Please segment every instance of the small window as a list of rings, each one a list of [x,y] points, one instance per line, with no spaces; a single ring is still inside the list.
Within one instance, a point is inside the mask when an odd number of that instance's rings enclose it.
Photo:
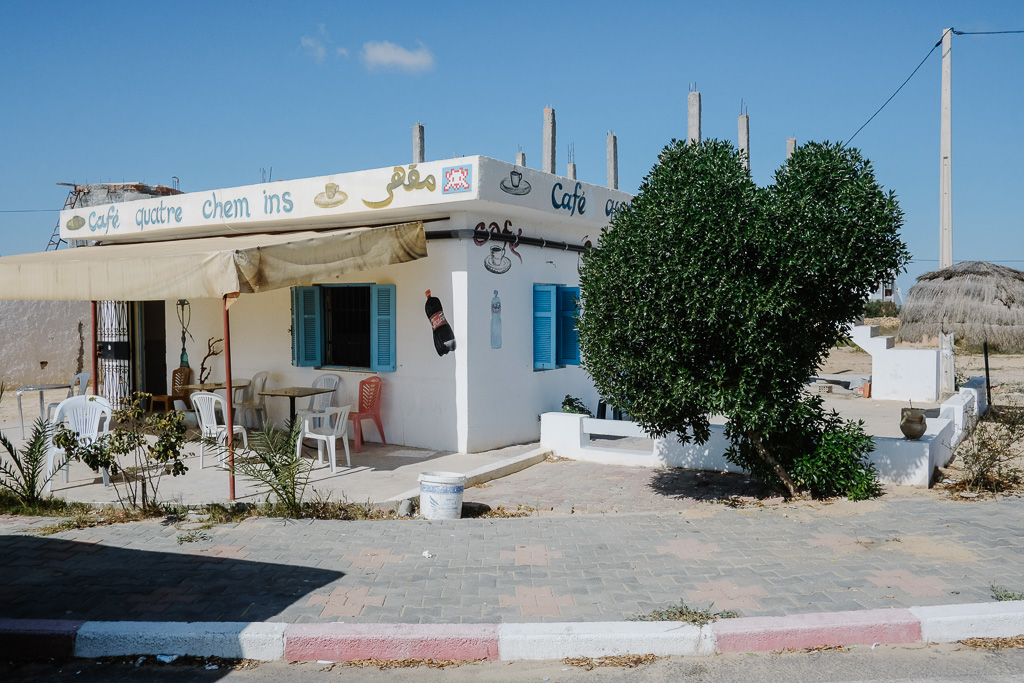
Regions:
[[[292,335],[293,365],[304,367],[344,367],[386,372],[395,370],[395,285],[328,285],[292,288]]]
[[[553,369],[560,366],[580,364],[580,359],[576,321],[579,304],[579,287],[569,287],[558,285],[545,285],[535,284],[533,292],[533,342],[534,370]]]

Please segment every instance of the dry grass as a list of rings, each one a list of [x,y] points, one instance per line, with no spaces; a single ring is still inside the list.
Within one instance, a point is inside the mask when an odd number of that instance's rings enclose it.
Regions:
[[[660,658],[652,654],[637,655],[633,654],[607,656],[595,658],[587,657],[566,658],[561,661],[565,664],[589,671],[599,667],[634,668],[654,662]]]
[[[478,659],[464,660],[449,659],[409,658],[390,660],[370,658],[333,663],[321,670],[330,672],[335,666],[359,668],[376,668],[382,671],[391,669],[425,667],[435,669],[445,669],[451,667],[457,667],[467,664],[473,664],[483,661]]]
[[[960,643],[976,649],[984,649],[992,651],[1006,649],[1019,649],[1024,648],[1024,634],[1012,637],[1004,638],[973,638],[957,641]]]

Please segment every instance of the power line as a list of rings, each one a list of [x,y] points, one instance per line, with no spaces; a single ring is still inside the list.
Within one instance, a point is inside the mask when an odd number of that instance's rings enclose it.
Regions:
[[[908,77],[874,114],[847,140],[844,146],[849,144],[863,128],[869,124],[902,89],[917,72],[932,53],[941,45],[942,41],[940,39],[932,48]],[[950,32],[955,35],[988,35],[1011,34],[1024,34],[1024,30],[986,31],[960,31],[950,28]]]
[[[952,33],[956,35],[985,35],[1008,34],[1024,34],[1024,30],[991,31],[981,31],[967,32],[954,30],[953,28]]]
[[[59,212],[61,209],[23,209],[21,210],[0,210],[0,213],[22,213],[45,212]]]
[[[844,144],[844,146],[848,145],[856,136],[864,128],[868,125],[903,88],[916,73],[932,54],[941,44],[941,40],[934,45],[917,66],[899,87],[883,104]]]

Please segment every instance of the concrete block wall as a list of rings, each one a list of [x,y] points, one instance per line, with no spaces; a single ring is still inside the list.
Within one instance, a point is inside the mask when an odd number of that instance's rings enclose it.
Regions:
[[[9,388],[31,384],[50,384],[67,382],[77,372],[90,371],[91,359],[89,353],[91,345],[91,308],[89,302],[58,301],[0,301],[0,367],[0,378]]]

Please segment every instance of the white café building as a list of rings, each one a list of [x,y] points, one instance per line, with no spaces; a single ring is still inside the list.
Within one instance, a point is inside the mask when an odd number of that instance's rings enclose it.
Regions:
[[[307,386],[324,371],[340,375],[346,402],[356,405],[359,380],[375,374],[383,380],[382,420],[388,443],[471,453],[539,438],[539,414],[558,409],[567,393],[596,408],[597,394],[581,367],[572,318],[577,301],[581,252],[587,242],[596,242],[615,209],[632,195],[484,157],[468,157],[69,209],[60,214],[61,237],[96,244],[52,252],[0,258],[1,298],[148,302],[133,307],[133,389],[161,393],[181,354],[177,300],[190,301],[190,365],[197,370],[209,337],[220,339],[229,328],[231,375],[238,378],[269,370],[268,387]],[[457,342],[453,351],[439,356],[425,307],[427,289],[438,299]],[[288,400],[268,398],[269,419],[280,425],[288,415]],[[224,380],[224,355],[213,357],[212,381]],[[367,423],[363,434],[368,441],[380,440],[375,427]]]

